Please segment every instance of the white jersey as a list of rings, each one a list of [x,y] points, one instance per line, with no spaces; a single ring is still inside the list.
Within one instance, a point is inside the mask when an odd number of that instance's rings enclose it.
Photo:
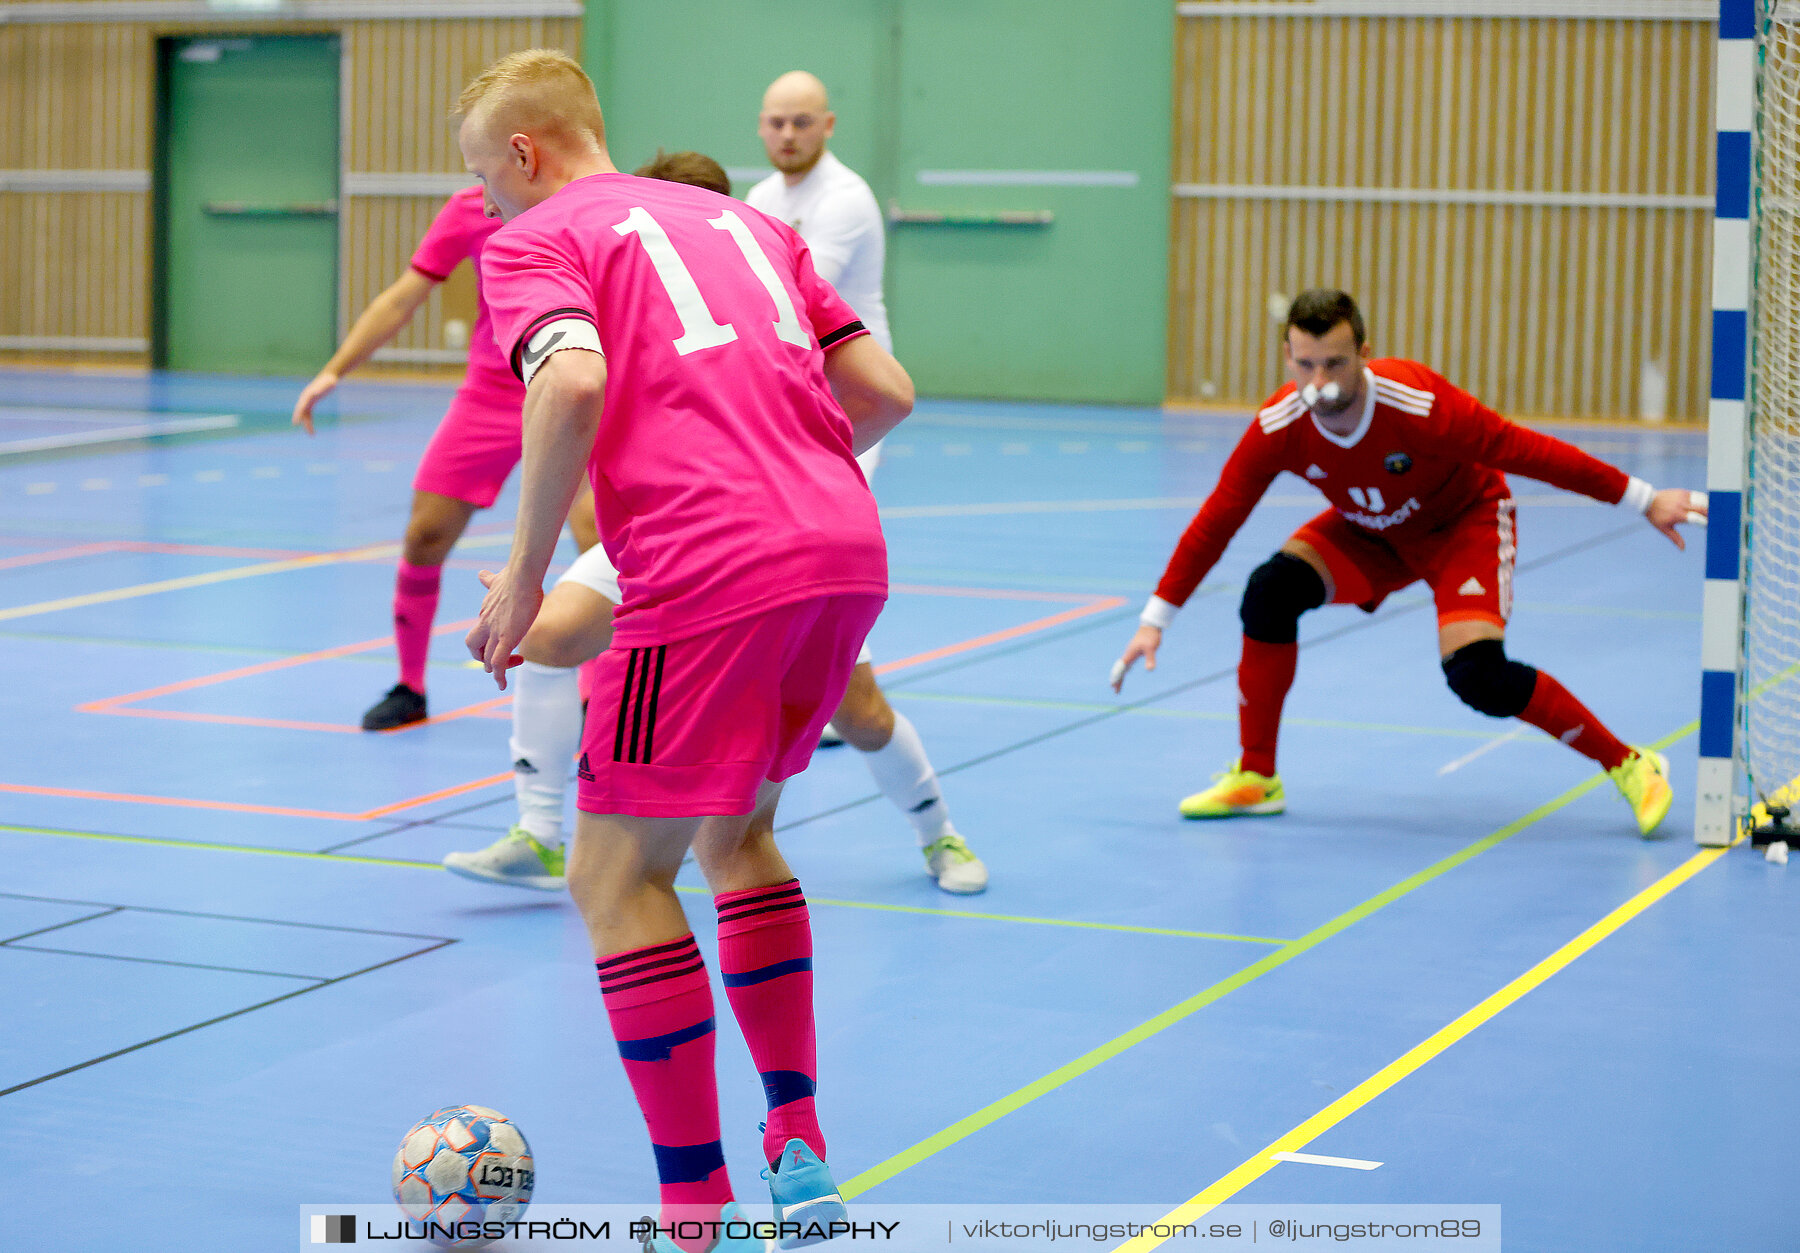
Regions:
[[[793,227],[809,247],[817,273],[834,286],[882,348],[893,351],[883,291],[885,248],[884,224],[878,203],[866,182],[827,150],[803,179],[792,187],[778,170],[753,186],[744,197],[745,203]]]

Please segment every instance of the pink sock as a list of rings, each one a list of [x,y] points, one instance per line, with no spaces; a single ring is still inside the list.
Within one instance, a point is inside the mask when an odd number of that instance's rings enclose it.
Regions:
[[[607,1012],[627,1075],[647,1125],[660,1178],[661,1222],[710,1222],[733,1197],[722,1152],[714,1057],[715,1039],[712,996],[703,960],[691,933],[678,940],[610,955],[596,963]],[[691,1244],[676,1238],[682,1248],[703,1248],[706,1240]]]
[[[799,1138],[823,1159],[826,1147],[815,1113],[816,1043],[812,996],[812,942],[807,904],[796,879],[775,886],[717,894],[720,960],[727,995],[763,1081],[769,1111],[764,1138],[764,1157],[775,1162],[789,1138]]]
[[[425,675],[432,629],[439,597],[441,566],[416,566],[401,558],[398,568],[393,606],[394,635],[399,658],[400,682],[422,694],[425,690]]]

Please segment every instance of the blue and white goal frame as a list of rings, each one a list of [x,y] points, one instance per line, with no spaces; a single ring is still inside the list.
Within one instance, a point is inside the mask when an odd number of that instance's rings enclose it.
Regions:
[[[1704,846],[1731,844],[1748,807],[1742,749],[1745,511],[1752,391],[1749,365],[1753,256],[1752,217],[1755,119],[1757,108],[1757,0],[1720,0],[1716,72],[1716,176],[1712,302],[1712,359],[1708,430],[1709,523],[1706,538],[1699,757],[1694,838]]]

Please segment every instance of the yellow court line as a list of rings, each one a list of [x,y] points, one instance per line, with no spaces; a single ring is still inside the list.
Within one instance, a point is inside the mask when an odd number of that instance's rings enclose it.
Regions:
[[[1212,985],[1205,988],[1116,1037],[1086,1051],[1052,1071],[970,1113],[949,1126],[845,1180],[838,1190],[846,1199],[861,1195],[1106,1063],[1294,959],[1451,870],[1488,851],[1603,784],[1608,776],[1597,773],[1510,823],[1431,864]],[[1698,731],[1697,719],[1650,745],[1661,749]]]
[[[1295,1152],[1399,1083],[1551,978],[1728,852],[1728,846],[1702,850],[1615,909],[1512,981],[1255,1154],[1181,1206],[1157,1221],[1157,1225],[1191,1223],[1276,1166],[1275,1154]],[[1162,1245],[1169,1237],[1139,1236],[1117,1247],[1115,1253],[1145,1253]]]
[[[326,553],[268,562],[89,593],[0,610],[0,622],[136,598],[166,592],[330,564],[365,561],[399,553],[399,545],[390,543],[330,553]]]

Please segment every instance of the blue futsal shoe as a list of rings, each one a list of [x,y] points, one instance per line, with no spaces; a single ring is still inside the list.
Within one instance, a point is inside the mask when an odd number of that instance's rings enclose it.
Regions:
[[[801,1139],[788,1139],[776,1166],[762,1172],[762,1177],[769,1182],[775,1218],[780,1230],[778,1244],[781,1249],[794,1249],[821,1243],[847,1230],[848,1217],[847,1210],[827,1166]]]
[[[766,1253],[767,1242],[755,1234],[755,1225],[761,1225],[767,1230],[767,1224],[754,1224],[734,1201],[723,1206],[718,1217],[712,1244],[704,1246],[706,1253]],[[659,1232],[643,1242],[642,1253],[683,1253],[682,1249],[663,1233]],[[646,1225],[653,1220],[645,1218]]]

